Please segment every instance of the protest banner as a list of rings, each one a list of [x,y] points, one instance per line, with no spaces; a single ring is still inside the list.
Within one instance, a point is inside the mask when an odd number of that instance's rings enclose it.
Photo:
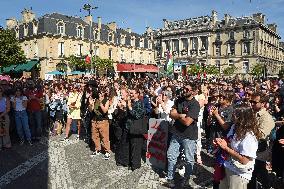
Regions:
[[[167,158],[167,149],[168,131],[169,123],[162,119],[157,119],[151,118],[149,121],[149,128],[147,138],[147,146],[146,159],[146,163],[151,166],[164,170],[165,170],[166,166]]]

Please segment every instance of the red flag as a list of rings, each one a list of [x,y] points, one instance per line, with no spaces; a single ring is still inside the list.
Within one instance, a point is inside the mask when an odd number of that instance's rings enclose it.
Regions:
[[[88,56],[86,56],[85,61],[88,65],[89,64],[91,63],[91,58]]]

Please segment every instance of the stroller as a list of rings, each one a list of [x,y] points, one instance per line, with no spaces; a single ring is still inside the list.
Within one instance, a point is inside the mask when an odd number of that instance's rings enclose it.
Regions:
[[[66,111],[66,100],[64,100],[54,99],[49,105],[50,124],[50,135],[52,136],[61,135],[62,133],[63,125],[65,125],[64,114]]]

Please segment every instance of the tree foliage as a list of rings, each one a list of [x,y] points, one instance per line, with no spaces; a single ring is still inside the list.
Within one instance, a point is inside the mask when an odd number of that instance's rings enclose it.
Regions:
[[[263,74],[264,70],[264,65],[262,64],[255,64],[253,68],[252,69],[251,74],[257,77],[259,77]]]
[[[81,71],[90,70],[91,66],[91,64],[86,62],[85,60],[85,56],[81,57],[77,57],[77,56],[72,55],[66,58],[66,59],[70,68],[72,71],[79,70]],[[108,70],[112,70],[113,68],[113,61],[108,59],[101,59],[101,58],[97,56],[92,58],[93,65],[95,69],[102,71]]]
[[[15,32],[7,29],[0,29],[0,61],[1,66],[9,66],[9,65],[22,63],[26,61],[26,57],[25,57],[24,53],[19,44],[19,42],[16,37]]]
[[[223,71],[224,75],[228,76],[232,76],[236,70],[236,68],[233,64],[233,66],[230,66],[224,69]]]
[[[200,73],[202,69],[201,69],[200,65],[196,64],[195,64],[188,66],[187,71],[188,74],[194,76],[198,75],[198,73]]]
[[[218,67],[217,67],[214,65],[207,65],[205,68],[205,72],[210,75],[219,75],[220,74],[219,71]]]

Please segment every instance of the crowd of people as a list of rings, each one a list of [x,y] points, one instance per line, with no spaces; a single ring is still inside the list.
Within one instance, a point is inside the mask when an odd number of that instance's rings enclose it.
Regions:
[[[71,133],[76,134],[76,138],[84,140],[90,148],[91,152],[90,156],[94,158],[103,157],[106,161],[113,155],[117,165],[127,167],[133,171],[141,167],[141,159],[145,159],[148,122],[150,118],[162,119],[169,124],[166,177],[160,179],[161,184],[171,187],[175,186],[175,174],[179,156],[184,155],[186,164],[183,184],[187,185],[192,174],[195,164],[202,164],[202,150],[214,156],[215,160],[213,179],[213,188],[230,189],[255,189],[260,181],[265,189],[270,187],[271,183],[268,175],[270,171],[275,172],[278,177],[283,178],[284,174],[284,126],[284,82],[280,79],[266,79],[244,80],[217,78],[210,80],[202,80],[194,78],[175,79],[165,78],[156,79],[147,76],[143,78],[122,78],[113,79],[104,77],[96,78],[80,78],[72,80],[62,79],[51,81],[24,79],[8,81],[4,80],[0,81],[0,150],[12,148],[10,134],[16,133],[19,139],[19,145],[32,145],[43,137],[46,132],[52,137],[63,134],[62,140],[69,140]]]

